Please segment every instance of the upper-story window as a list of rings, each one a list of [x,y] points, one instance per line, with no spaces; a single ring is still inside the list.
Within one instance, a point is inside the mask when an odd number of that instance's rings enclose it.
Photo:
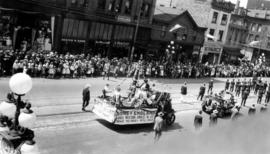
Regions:
[[[256,31],[256,24],[254,23],[252,23],[250,27],[251,31]]]
[[[125,3],[125,8],[124,13],[127,14],[131,14],[132,2],[134,0],[126,0]]]
[[[262,31],[262,25],[260,23],[257,28],[257,31],[260,32]]]
[[[218,41],[222,41],[223,37],[224,31],[220,30],[219,32],[219,36]]]
[[[217,23],[218,16],[218,12],[214,12],[213,14],[212,23]]]
[[[228,16],[225,14],[223,14],[221,21],[221,25],[226,25],[228,20]]]
[[[116,13],[121,12],[122,0],[110,0],[108,8],[109,11],[114,12],[118,12]]]
[[[106,5],[106,0],[98,0],[98,9],[100,9],[104,10]]]
[[[213,36],[215,35],[215,29],[210,29],[209,32],[210,35]],[[213,41],[213,39],[211,38],[209,38],[207,39]]]
[[[141,8],[141,16],[145,17],[149,17],[150,15],[151,8],[151,4],[144,0]]]

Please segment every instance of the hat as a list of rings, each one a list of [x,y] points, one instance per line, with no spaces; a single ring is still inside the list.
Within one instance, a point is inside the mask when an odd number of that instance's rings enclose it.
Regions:
[[[118,92],[122,90],[121,89],[119,86],[116,88],[116,92],[117,90]]]
[[[85,88],[90,88],[91,86],[91,84],[87,84],[86,83]]]
[[[214,110],[213,113],[217,114],[219,112],[216,110]]]

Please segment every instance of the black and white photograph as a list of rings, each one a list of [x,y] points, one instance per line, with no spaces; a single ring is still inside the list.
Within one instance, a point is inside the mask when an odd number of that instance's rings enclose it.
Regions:
[[[268,108],[270,100],[270,0],[0,0],[0,154],[270,154],[270,112]]]

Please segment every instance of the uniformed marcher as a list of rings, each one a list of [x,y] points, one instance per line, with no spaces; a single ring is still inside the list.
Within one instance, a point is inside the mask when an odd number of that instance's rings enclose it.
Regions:
[[[229,90],[229,87],[230,83],[228,78],[225,84],[225,90]]]
[[[213,89],[213,87],[214,82],[212,78],[209,83],[208,90],[208,95],[210,91],[211,93]]]
[[[262,88],[260,90],[259,88],[258,95],[257,104],[261,104],[262,98],[264,93],[262,92],[264,92]]]
[[[194,120],[194,125],[195,129],[198,129],[202,127],[203,119],[202,115],[202,111],[199,111],[197,115],[195,115]]]
[[[258,94],[257,93],[261,86],[261,79],[258,79],[255,86],[254,94]]]
[[[241,83],[239,79],[237,80],[239,81],[237,81],[235,86],[236,96],[239,96],[240,95],[241,87]]]
[[[257,76],[255,72],[252,79],[252,90],[254,90],[256,86],[257,80]]]
[[[110,66],[110,62],[106,62],[104,65],[103,74],[103,81],[107,76],[107,80],[109,80]]]
[[[254,104],[249,108],[248,113],[248,115],[254,115],[256,112],[255,104]]]
[[[265,81],[265,83],[263,85],[263,93],[265,94],[266,91],[268,86],[267,81]]]
[[[187,95],[187,83],[185,82],[183,86],[181,88],[181,94],[183,95]]]
[[[85,111],[85,108],[89,105],[90,97],[90,89],[91,85],[89,84],[85,85],[85,86],[82,93],[83,98],[82,111]]]
[[[267,93],[266,91],[265,103],[269,103],[270,97],[270,92],[269,87]]]
[[[205,83],[204,85],[200,87],[199,96],[198,94],[197,100],[201,99],[200,100],[202,101],[203,96],[204,98],[205,90],[206,90]]]
[[[243,92],[242,97],[241,106],[245,106],[246,102],[247,99],[249,94],[248,89],[247,89]]]
[[[230,91],[233,92],[234,91],[235,83],[235,79],[233,79],[230,84]]]

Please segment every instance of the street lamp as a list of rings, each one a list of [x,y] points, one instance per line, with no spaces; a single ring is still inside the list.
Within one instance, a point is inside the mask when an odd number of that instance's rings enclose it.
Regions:
[[[6,138],[10,140],[13,144],[14,148],[18,149],[19,148],[22,153],[28,153],[33,151],[28,151],[35,149],[35,141],[33,141],[34,136],[34,132],[29,128],[32,128],[36,119],[36,115],[34,113],[31,109],[31,105],[30,103],[26,103],[21,100],[22,95],[23,96],[32,89],[32,80],[30,76],[24,73],[18,73],[14,75],[13,75],[9,81],[9,86],[11,90],[17,97],[15,100],[15,96],[13,96],[9,97],[9,101],[2,102],[0,105],[0,114],[2,114],[2,116],[0,120],[1,125],[7,125],[9,129],[8,130],[5,135]],[[7,96],[14,95],[12,94],[11,94]],[[21,108],[22,110],[23,108],[22,113],[21,112]],[[13,115],[15,116],[10,116]]]

